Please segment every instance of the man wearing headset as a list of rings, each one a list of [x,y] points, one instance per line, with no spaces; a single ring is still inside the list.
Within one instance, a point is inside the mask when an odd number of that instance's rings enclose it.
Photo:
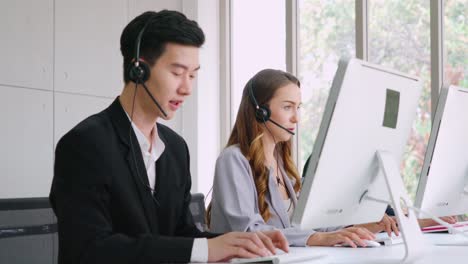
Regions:
[[[179,12],[163,10],[159,12],[146,12],[132,20],[125,28],[121,36],[121,50],[124,61],[124,88],[121,94],[107,109],[84,120],[65,135],[59,142],[56,149],[54,176],[50,196],[51,203],[58,220],[59,242],[59,263],[146,263],[223,261],[235,257],[256,257],[274,254],[276,246],[287,252],[287,243],[283,235],[278,231],[250,233],[236,232],[219,235],[200,231],[194,226],[189,207],[191,182],[189,168],[189,153],[185,141],[171,129],[155,122],[160,118],[170,120],[192,91],[192,83],[199,68],[199,49],[204,42],[204,34],[195,21],[189,20]]]

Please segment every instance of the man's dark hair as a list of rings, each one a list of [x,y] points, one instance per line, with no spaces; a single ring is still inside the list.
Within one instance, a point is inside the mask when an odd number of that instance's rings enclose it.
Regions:
[[[163,10],[159,12],[148,11],[134,18],[123,30],[120,41],[120,47],[123,58],[124,80],[126,84],[130,81],[128,71],[128,69],[134,59],[136,52],[136,44],[137,36],[146,24],[149,23],[143,33],[140,45],[140,58],[142,58],[152,67],[165,50],[166,43],[173,43],[197,47],[201,47],[205,41],[205,37],[203,31],[198,25],[196,21],[190,20],[183,14],[176,11]]]

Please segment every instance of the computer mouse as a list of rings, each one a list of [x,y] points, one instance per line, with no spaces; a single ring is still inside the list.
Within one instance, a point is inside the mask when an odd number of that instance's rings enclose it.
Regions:
[[[381,245],[381,244],[375,241],[371,240],[363,240],[363,241],[366,245],[366,247],[380,247]],[[345,243],[346,244],[342,244],[342,246],[347,247],[352,247],[349,244]],[[360,246],[355,240],[354,243],[358,246],[356,247],[362,248],[361,244]]]
[[[376,241],[370,240],[364,240],[364,243],[365,241],[367,247],[379,247],[382,245]]]

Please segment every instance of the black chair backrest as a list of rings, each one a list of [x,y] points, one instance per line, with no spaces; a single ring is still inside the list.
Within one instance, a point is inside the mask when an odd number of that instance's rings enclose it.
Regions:
[[[191,201],[189,206],[193,219],[194,223],[199,230],[202,231],[207,231],[207,227],[205,221],[205,212],[204,195],[201,193],[194,193],[196,194],[191,194]]]
[[[0,263],[16,264],[25,263],[34,263],[40,264],[44,263],[51,264],[57,263],[58,242],[57,229],[57,221],[49,202],[48,198],[43,197],[39,198],[28,198],[0,199]]]

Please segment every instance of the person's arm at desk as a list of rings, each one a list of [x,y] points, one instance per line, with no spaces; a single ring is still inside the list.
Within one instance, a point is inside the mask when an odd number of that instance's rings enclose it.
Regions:
[[[194,238],[190,236],[197,232],[188,225],[181,227],[181,232],[189,237],[168,236],[145,233],[136,236],[132,236],[119,232],[112,219],[111,205],[112,167],[114,161],[109,159],[108,150],[93,141],[95,135],[88,137],[74,133],[65,137],[57,144],[53,183],[50,197],[51,203],[58,219],[60,259],[63,263],[145,263],[189,262],[192,254]],[[265,246],[271,250],[272,243],[284,244],[285,238],[274,233],[263,236],[255,234],[238,234],[234,233],[221,236],[208,240],[208,261],[219,261],[226,258],[235,257],[248,257],[253,255],[260,256],[265,255]],[[196,235],[201,237],[206,235],[200,232]]]
[[[280,231],[269,231],[253,233],[249,233],[233,232],[225,234],[216,234],[208,232],[200,232],[193,222],[193,218],[190,212],[189,207],[191,197],[190,193],[191,183],[186,185],[184,201],[184,206],[183,215],[179,219],[177,235],[182,236],[196,237],[192,251],[191,262],[203,262],[210,261],[210,262],[226,260],[235,257],[255,257],[260,253],[265,255],[274,254],[276,246],[287,252],[288,248],[287,241]],[[185,144],[187,163],[190,159],[188,149]],[[187,171],[188,181],[191,181],[190,171]],[[186,168],[190,168],[190,164],[187,164]],[[208,240],[203,238],[209,238]]]
[[[430,218],[425,218],[427,219],[418,219],[418,222],[421,228],[429,227],[432,226],[439,225],[439,223]],[[446,216],[444,217],[440,217],[441,219],[449,224],[455,224],[457,221],[456,216]]]
[[[142,234],[134,237],[119,232],[112,220],[111,204],[112,164],[106,149],[93,140],[98,136],[88,134],[84,135],[73,133],[64,137],[57,145],[54,173],[54,179],[51,191],[50,199],[58,220],[60,259],[67,263],[141,263],[164,262],[189,262],[194,239],[190,237],[171,237],[160,235],[156,236],[150,233]]]
[[[278,229],[283,232],[291,246],[310,246],[314,245],[331,246],[340,243],[348,243],[355,247],[354,241],[364,246],[362,239],[373,239],[373,234],[362,228],[352,228],[342,229],[331,232],[318,232],[314,230],[303,230],[297,227],[290,227],[284,228],[278,225],[273,225],[265,221],[259,211],[258,204],[258,198],[255,185],[249,163],[245,157],[238,151],[229,150],[225,151],[221,154],[216,163],[214,184],[213,185],[213,205],[211,213],[211,224],[214,230],[258,231],[263,230],[273,230]],[[279,218],[278,214],[271,217]]]

